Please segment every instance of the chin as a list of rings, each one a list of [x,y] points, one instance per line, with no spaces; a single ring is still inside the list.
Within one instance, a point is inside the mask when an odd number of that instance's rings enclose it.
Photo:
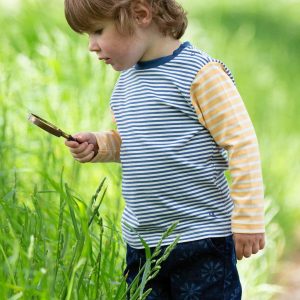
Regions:
[[[112,68],[116,71],[121,71],[125,70],[125,69],[121,67],[115,66],[112,65]]]
[[[136,64],[129,64],[131,65],[122,66],[118,65],[120,66],[116,65],[111,65],[114,70],[117,71],[124,71],[128,69],[129,69],[135,65]]]

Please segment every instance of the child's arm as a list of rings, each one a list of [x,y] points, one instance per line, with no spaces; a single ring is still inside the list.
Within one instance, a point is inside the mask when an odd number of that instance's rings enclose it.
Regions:
[[[79,140],[80,144],[76,142],[72,141],[65,141],[65,145],[69,147],[71,153],[74,159],[82,163],[91,162],[95,163],[96,162],[120,162],[120,152],[121,140],[120,136],[118,132],[113,130],[108,131],[98,132],[93,133],[89,132],[78,133],[72,136]]]
[[[192,103],[196,111],[200,123],[208,129],[218,145],[228,151],[229,159],[229,168],[232,179],[231,192],[231,196],[234,202],[234,209],[232,219],[232,230],[234,234],[237,256],[240,260],[243,256],[248,257],[264,247],[264,219],[263,186],[259,150],[257,140],[254,129],[246,109],[239,93],[234,84],[223,68],[221,64],[216,62],[211,62],[202,68],[198,73],[192,85],[191,89]]]
[[[120,157],[121,139],[118,131],[112,130],[108,131],[89,133],[80,133],[72,135],[82,143],[80,144],[73,141],[66,141],[65,143],[69,148],[72,155],[76,160],[82,163],[91,162],[120,162]],[[115,122],[115,119],[113,115],[113,122]]]

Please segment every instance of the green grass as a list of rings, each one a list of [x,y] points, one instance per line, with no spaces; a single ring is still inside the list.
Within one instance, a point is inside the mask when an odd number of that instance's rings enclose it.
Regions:
[[[19,297],[26,299],[93,299],[126,300],[126,294],[130,292],[132,300],[139,299],[144,299],[151,290],[145,290],[146,283],[157,275],[161,264],[168,256],[179,240],[177,239],[162,253],[161,243],[173,230],[176,224],[170,227],[152,254],[146,243],[142,240],[147,253],[146,262],[132,285],[126,287],[125,278],[121,272],[125,269],[124,262],[124,254],[125,246],[122,240],[119,229],[115,226],[116,220],[102,216],[102,205],[106,192],[105,179],[103,179],[90,201],[83,201],[64,181],[62,175],[59,183],[50,178],[46,178],[52,190],[39,190],[37,186],[25,205],[19,203],[14,193],[0,201],[0,218],[1,222],[0,249],[1,264],[0,277],[0,299],[15,299]]]
[[[97,61],[87,50],[88,37],[75,34],[68,27],[64,19],[62,1],[12,1],[9,5],[0,0],[0,24],[3,32],[0,36],[0,231],[0,299],[49,299],[95,297],[101,293],[108,299],[117,295],[120,284],[123,292],[125,287],[121,284],[125,250],[120,234],[120,218],[124,205],[121,194],[121,169],[119,164],[79,164],[73,160],[61,140],[44,133],[27,121],[28,110],[34,112],[50,120],[67,132],[94,131],[113,129],[109,106],[109,98],[118,74]],[[244,299],[271,299],[278,289],[270,284],[278,262],[282,254],[287,255],[299,246],[294,239],[300,214],[298,206],[300,164],[297,158],[300,149],[299,136],[299,119],[300,107],[297,100],[300,90],[299,80],[300,24],[299,19],[300,1],[270,1],[246,0],[242,2],[213,0],[209,2],[182,0],[189,13],[190,26],[183,40],[189,40],[211,55],[224,61],[234,74],[238,88],[245,102],[257,132],[261,151],[267,207],[267,248],[262,255],[238,263],[245,289]],[[92,195],[103,178],[107,178],[98,198],[105,192],[99,211],[89,223],[95,207],[90,204]]]

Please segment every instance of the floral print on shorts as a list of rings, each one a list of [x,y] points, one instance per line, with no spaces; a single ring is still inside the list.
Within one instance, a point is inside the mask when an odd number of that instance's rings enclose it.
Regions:
[[[197,241],[183,243],[179,243],[171,253],[167,260],[162,264],[162,268],[159,273],[154,279],[150,281],[146,288],[152,288],[152,292],[147,298],[147,300],[166,300],[170,299],[175,300],[241,300],[242,291],[238,273],[236,266],[236,258],[233,239],[231,235],[227,237],[209,238]],[[145,253],[144,249],[135,249],[127,245],[127,254],[126,259],[127,263],[127,267],[124,273],[127,273],[127,283],[130,284],[145,261]],[[163,246],[163,251],[167,247]]]

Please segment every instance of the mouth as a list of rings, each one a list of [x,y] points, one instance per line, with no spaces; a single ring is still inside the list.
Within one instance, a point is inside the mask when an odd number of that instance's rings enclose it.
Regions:
[[[107,64],[111,63],[111,58],[102,58],[98,57],[99,60],[102,60]]]

